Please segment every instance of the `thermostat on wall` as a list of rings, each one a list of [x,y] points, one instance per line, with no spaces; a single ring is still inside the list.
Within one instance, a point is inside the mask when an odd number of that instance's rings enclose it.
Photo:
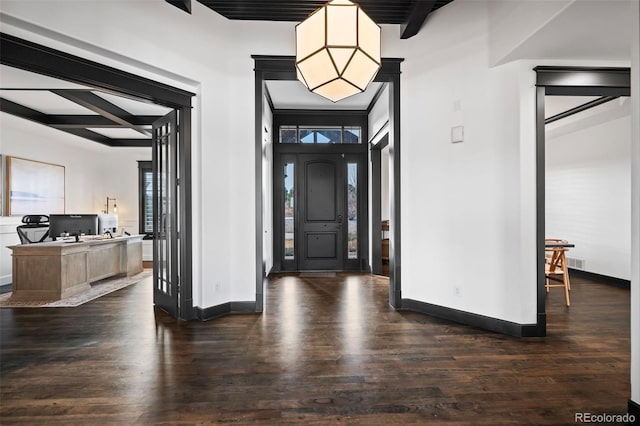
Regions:
[[[454,143],[458,143],[463,142],[464,138],[464,126],[455,126],[451,128],[451,142]]]

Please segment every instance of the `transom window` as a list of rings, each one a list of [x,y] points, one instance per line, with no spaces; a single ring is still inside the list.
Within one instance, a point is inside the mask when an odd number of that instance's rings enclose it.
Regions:
[[[284,125],[279,127],[280,137],[280,143],[285,144],[357,144],[361,143],[361,128],[358,126],[306,126]]]

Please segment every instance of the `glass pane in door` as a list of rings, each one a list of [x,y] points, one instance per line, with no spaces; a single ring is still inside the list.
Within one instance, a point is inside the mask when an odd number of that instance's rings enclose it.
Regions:
[[[284,166],[284,244],[284,260],[295,260],[295,255],[294,237],[295,231],[295,202],[294,179],[294,163],[285,163]]]
[[[347,163],[347,204],[348,226],[348,237],[347,241],[348,253],[348,259],[358,259],[358,163]]]

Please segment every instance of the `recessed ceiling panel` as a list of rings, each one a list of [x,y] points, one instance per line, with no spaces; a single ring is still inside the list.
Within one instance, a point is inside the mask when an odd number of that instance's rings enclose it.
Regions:
[[[40,90],[0,90],[0,96],[8,100],[43,113],[53,115],[97,115],[94,112],[62,97],[48,91]]]
[[[335,103],[311,92],[298,81],[281,81],[267,81],[266,85],[275,108],[278,109],[319,109],[366,110],[377,92],[383,83],[374,82],[370,84],[366,91]]]
[[[545,118],[549,118],[594,100],[598,98],[597,96],[545,96]]]
[[[122,128],[89,128],[86,130],[89,130],[107,137],[114,139],[149,139],[149,137],[142,134],[132,129]]]
[[[564,133],[566,131],[572,131],[583,130],[589,127],[617,119],[630,114],[629,101],[629,97],[618,97],[610,100],[604,103],[597,105],[547,124],[545,127],[548,139]],[[593,97],[574,97],[580,101],[578,105],[582,105],[594,99]],[[554,98],[552,102],[556,102],[560,99],[566,97],[559,97],[547,96],[545,103]],[[564,110],[558,112],[566,112]]]

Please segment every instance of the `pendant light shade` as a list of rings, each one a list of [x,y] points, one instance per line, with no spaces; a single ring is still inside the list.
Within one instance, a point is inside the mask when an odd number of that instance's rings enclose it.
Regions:
[[[296,26],[296,67],[298,79],[310,90],[334,102],[364,91],[379,70],[381,62],[380,41],[381,28],[363,12],[359,6],[347,0],[333,0],[314,12],[304,21]]]

